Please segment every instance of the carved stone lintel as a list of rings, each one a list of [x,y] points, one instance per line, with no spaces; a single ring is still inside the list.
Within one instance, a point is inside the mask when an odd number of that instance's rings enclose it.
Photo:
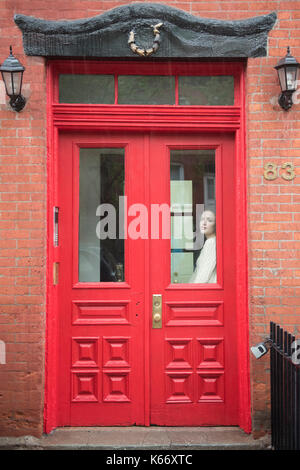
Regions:
[[[154,54],[160,58],[184,58],[227,57],[236,58],[265,56],[267,52],[267,41],[268,33],[274,25],[277,17],[274,12],[267,15],[234,21],[226,21],[214,19],[200,18],[173,7],[157,3],[134,3],[118,7],[92,18],[69,21],[49,21],[19,14],[15,15],[15,22],[23,32],[23,41],[25,53],[29,55],[52,57],[85,57],[132,58],[132,53],[145,57]],[[148,38],[152,28],[155,40]],[[163,23],[163,28],[160,32],[160,23]],[[128,48],[128,34],[131,42]]]

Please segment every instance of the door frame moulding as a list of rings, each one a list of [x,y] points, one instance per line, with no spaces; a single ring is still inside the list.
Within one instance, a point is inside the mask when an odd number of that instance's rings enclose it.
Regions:
[[[60,73],[82,73],[82,61],[51,60],[47,65],[47,129],[48,141],[47,172],[48,176],[47,209],[48,226],[47,271],[47,310],[46,335],[45,381],[44,432],[49,434],[57,425],[57,382],[59,362],[58,341],[58,308],[57,286],[53,285],[53,262],[59,262],[59,247],[53,247],[53,231],[54,227],[53,208],[59,206],[57,165],[58,161],[58,140],[60,131],[99,131],[104,130],[119,131],[151,131],[193,133],[208,132],[219,132],[235,134],[236,225],[236,237],[237,281],[236,308],[238,313],[237,336],[237,344],[239,371],[239,426],[246,432],[251,433],[250,378],[249,354],[248,285],[247,226],[247,187],[245,121],[245,61],[227,62],[141,62],[136,68],[138,74],[170,74],[183,74],[187,70],[186,75],[234,75],[235,93],[234,106],[174,106],[112,105],[58,104],[58,77]],[[103,61],[84,61],[84,73],[125,73],[132,69],[132,62]],[[145,410],[149,410],[149,392],[145,391]]]

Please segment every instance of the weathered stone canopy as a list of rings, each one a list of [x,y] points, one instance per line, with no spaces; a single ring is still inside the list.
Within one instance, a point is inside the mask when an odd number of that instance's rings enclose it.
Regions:
[[[228,21],[213,19],[199,18],[183,11],[163,4],[145,3],[135,3],[115,8],[95,17],[84,19],[68,21],[64,20],[56,21],[44,20],[20,14],[15,15],[15,21],[23,33],[24,51],[28,55],[51,57],[79,57],[132,58],[137,56],[128,43],[129,36],[132,31],[138,47],[147,49],[153,45],[154,38],[153,33],[154,26],[163,23],[159,28],[159,46],[155,50],[155,58],[239,58],[267,56],[267,39],[268,33],[275,24],[277,17],[275,12],[265,15],[242,20]]]

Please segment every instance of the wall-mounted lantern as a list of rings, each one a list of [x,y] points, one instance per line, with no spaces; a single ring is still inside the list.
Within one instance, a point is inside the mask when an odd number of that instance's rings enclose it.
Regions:
[[[277,71],[282,93],[280,95],[278,99],[278,103],[283,109],[287,111],[291,108],[293,104],[292,97],[293,93],[296,91],[298,82],[299,69],[300,65],[294,57],[290,53],[290,49],[291,48],[287,47],[287,53],[285,57],[281,59],[275,67]]]
[[[12,109],[18,112],[24,108],[26,102],[25,98],[21,94],[23,74],[25,67],[13,56],[12,51],[12,46],[10,46],[10,54],[0,67],[0,69],[5,86],[7,95],[10,97],[10,105]]]

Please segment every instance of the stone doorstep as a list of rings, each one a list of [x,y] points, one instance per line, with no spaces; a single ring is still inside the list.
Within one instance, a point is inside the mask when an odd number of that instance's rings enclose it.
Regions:
[[[100,427],[71,428],[57,428],[49,434],[38,438],[32,436],[12,437],[0,437],[0,450],[180,450],[271,450],[270,437],[266,436],[257,439],[236,427],[155,427]]]

